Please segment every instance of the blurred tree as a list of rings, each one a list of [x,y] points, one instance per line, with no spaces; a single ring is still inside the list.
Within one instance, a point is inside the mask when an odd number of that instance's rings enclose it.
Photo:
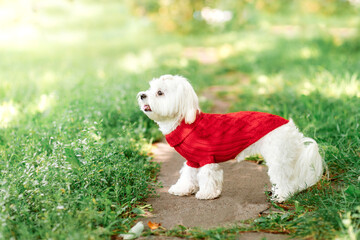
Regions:
[[[301,1],[297,1],[297,5],[299,5],[299,9],[305,13],[312,13],[325,15],[344,14],[348,13],[349,11],[353,10],[353,6],[351,5],[349,1],[343,0],[305,0]]]
[[[175,32],[184,33],[195,32],[199,33],[213,29],[219,29],[238,28],[247,24],[251,24],[256,23],[258,15],[264,13],[288,15],[292,12],[303,14],[308,14],[331,15],[353,13],[358,9],[352,2],[353,0],[295,0],[291,1],[285,0],[244,0],[242,1],[230,0],[142,0],[126,0],[133,14],[139,16],[145,16],[153,21],[160,31],[167,32]],[[212,24],[204,20],[201,11],[206,8],[225,10],[230,10],[232,14],[232,19],[228,22],[223,22],[220,24]]]
[[[127,2],[131,8],[133,13],[138,16],[146,16],[150,18],[156,25],[160,31],[171,32],[176,31],[184,33],[192,32],[196,30],[201,28],[206,27],[206,23],[198,21],[194,18],[194,13],[202,9],[203,7],[207,6],[209,1],[203,0],[137,0],[133,1],[129,0]],[[214,2],[219,2],[217,1],[211,1]]]

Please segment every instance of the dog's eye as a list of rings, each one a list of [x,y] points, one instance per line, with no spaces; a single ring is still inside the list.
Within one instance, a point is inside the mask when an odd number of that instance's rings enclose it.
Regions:
[[[165,94],[163,92],[159,90],[157,93],[158,96],[161,96]]]

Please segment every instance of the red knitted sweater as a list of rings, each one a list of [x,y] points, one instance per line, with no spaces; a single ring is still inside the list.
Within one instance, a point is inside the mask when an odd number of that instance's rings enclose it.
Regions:
[[[207,164],[223,162],[235,158],[238,154],[249,146],[257,141],[268,133],[281,126],[289,122],[289,121],[279,116],[260,112],[252,112],[244,111],[242,112],[223,114],[217,114],[199,113],[194,123],[187,124],[183,121],[175,130],[165,136],[168,143],[187,160],[187,165],[191,167],[198,168]]]

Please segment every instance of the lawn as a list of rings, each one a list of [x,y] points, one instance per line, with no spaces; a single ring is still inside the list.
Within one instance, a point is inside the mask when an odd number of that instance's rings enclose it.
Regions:
[[[305,14],[294,9],[286,13],[254,11],[246,24],[240,26],[213,27],[199,34],[195,32],[179,33],[161,31],[146,17],[135,17],[127,5],[113,1],[99,3],[92,1],[40,1],[36,5],[20,7],[6,0],[1,9],[2,32],[0,40],[0,239],[108,239],[131,228],[139,214],[149,208],[144,200],[154,193],[159,166],[151,161],[149,145],[161,137],[156,125],[142,114],[136,104],[136,93],[147,88],[149,80],[165,73],[180,74],[188,78],[200,94],[212,85],[226,85],[229,89],[218,93],[219,98],[232,99],[231,111],[251,110],[269,112],[293,119],[304,134],[317,140],[328,167],[328,172],[318,185],[294,196],[275,213],[247,221],[246,225],[208,230],[179,228],[167,231],[147,233],[211,239],[233,239],[240,231],[266,231],[285,232],[302,238],[327,239],[355,239],[359,236],[360,214],[360,137],[360,47],[358,11],[329,15],[317,13]],[[201,97],[201,105],[204,110],[210,109],[212,102]]]

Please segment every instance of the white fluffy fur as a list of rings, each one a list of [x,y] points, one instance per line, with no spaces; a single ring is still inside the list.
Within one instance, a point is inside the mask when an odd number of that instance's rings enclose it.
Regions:
[[[184,118],[186,123],[190,124],[195,121],[196,115],[199,110],[198,98],[190,83],[184,78],[180,76],[164,75],[157,79],[153,79],[150,83],[150,89],[144,92],[138,92],[138,102],[143,112],[151,119],[158,123],[161,132],[166,135],[176,128]],[[144,111],[144,105],[150,105],[152,111],[148,112]],[[144,100],[140,98],[143,93],[147,96]],[[160,96],[157,94],[160,90],[165,95]]]
[[[264,158],[268,167],[268,174],[273,187],[273,199],[279,202],[283,201],[293,194],[313,185],[321,178],[323,171],[323,161],[319,153],[317,143],[313,139],[305,137],[297,128],[291,119],[290,122],[274,130],[240,153],[236,158],[240,162],[247,156],[255,154],[261,154]],[[138,102],[141,109],[147,116],[158,124],[162,133],[166,135],[173,131],[180,123],[184,118],[186,123],[190,124],[194,122],[198,111],[200,111],[197,95],[188,81],[184,78],[180,76],[164,75],[157,79],[153,79],[150,83],[150,89],[144,92],[138,93]],[[169,193],[180,196],[188,195],[196,193],[196,198],[201,199],[213,199],[219,197],[222,191],[223,177],[223,172],[218,164],[209,164],[202,167],[200,169],[192,168],[185,164],[180,172],[180,177],[175,185],[170,187]]]

